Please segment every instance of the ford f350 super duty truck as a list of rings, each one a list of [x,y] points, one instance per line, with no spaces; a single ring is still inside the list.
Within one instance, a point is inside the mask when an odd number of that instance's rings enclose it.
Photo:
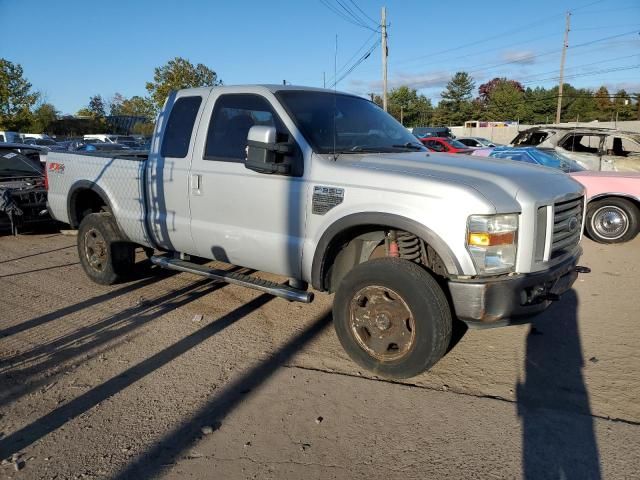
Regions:
[[[571,287],[582,267],[577,266],[583,225],[584,188],[562,172],[506,160],[430,153],[401,125],[373,103],[360,97],[326,90],[289,86],[227,86],[181,90],[171,94],[159,116],[149,153],[82,154],[50,152],[47,159],[48,203],[52,216],[78,229],[78,252],[83,269],[92,280],[106,285],[122,280],[133,268],[135,247],[157,252],[150,260],[159,266],[254,288],[290,300],[311,302],[310,283],[319,292],[334,293],[333,319],[338,338],[351,357],[362,366],[387,377],[409,377],[428,369],[444,355],[450,342],[454,316],[474,326],[504,325],[541,311]],[[192,257],[211,259],[291,278],[287,285],[204,266]]]

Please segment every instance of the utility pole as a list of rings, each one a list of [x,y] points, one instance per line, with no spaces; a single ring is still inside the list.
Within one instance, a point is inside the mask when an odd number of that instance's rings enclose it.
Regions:
[[[323,70],[323,88],[326,88],[326,74]]]
[[[571,13],[567,11],[566,16],[566,24],[564,38],[563,48],[561,57],[560,72],[559,84],[558,99],[557,110],[555,123],[559,125],[561,118],[562,100],[563,92],[564,72],[564,68],[566,56],[566,51],[568,47],[568,37],[570,29],[570,19]]]
[[[381,31],[382,53],[383,86],[383,107],[384,111],[387,111],[387,60],[388,55],[387,38],[386,13],[386,7],[382,7],[381,18]]]

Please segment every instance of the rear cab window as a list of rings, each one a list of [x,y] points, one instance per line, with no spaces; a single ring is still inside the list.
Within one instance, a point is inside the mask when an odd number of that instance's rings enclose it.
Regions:
[[[162,157],[183,158],[187,156],[196,118],[202,101],[202,96],[189,96],[187,97],[181,97],[176,100],[171,111],[164,133],[161,149],[161,153]]]

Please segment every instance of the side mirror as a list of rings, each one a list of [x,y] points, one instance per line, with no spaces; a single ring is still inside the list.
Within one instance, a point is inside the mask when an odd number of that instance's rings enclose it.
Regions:
[[[247,140],[247,155],[245,167],[260,173],[275,173],[287,175],[291,173],[291,167],[290,163],[286,162],[284,157],[292,155],[294,151],[294,145],[287,143],[278,143],[276,128],[271,126],[254,126],[249,129]]]

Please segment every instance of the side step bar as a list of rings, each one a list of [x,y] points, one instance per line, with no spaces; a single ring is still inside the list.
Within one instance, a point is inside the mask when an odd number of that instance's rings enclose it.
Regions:
[[[210,268],[182,260],[163,256],[153,256],[149,259],[154,264],[167,269],[190,273],[212,279],[261,291],[291,301],[310,303],[313,299],[313,293],[293,288],[289,286],[257,278],[247,275]]]

